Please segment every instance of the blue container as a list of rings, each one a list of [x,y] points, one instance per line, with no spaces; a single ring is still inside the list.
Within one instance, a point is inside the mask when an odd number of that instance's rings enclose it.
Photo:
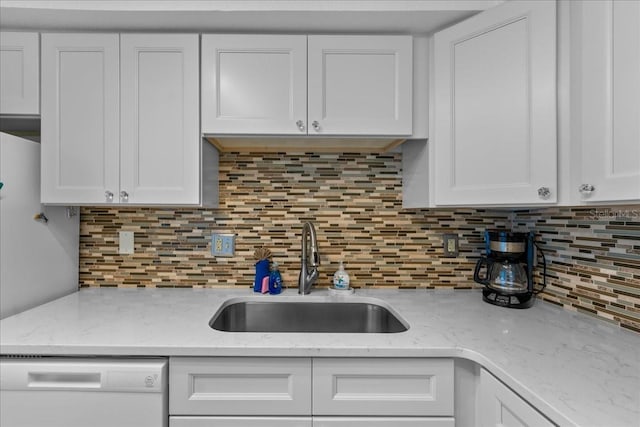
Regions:
[[[255,264],[256,271],[254,285],[254,292],[262,293],[262,284],[265,277],[269,277],[270,273],[269,268],[269,262],[267,259],[263,259]]]

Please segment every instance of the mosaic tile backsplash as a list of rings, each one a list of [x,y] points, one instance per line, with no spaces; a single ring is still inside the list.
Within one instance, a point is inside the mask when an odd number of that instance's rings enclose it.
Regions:
[[[549,255],[548,287],[543,299],[572,309],[584,311],[640,333],[640,218],[634,215],[634,208],[640,216],[640,206],[629,207],[629,217],[596,215],[589,209],[564,208],[513,212],[482,209],[402,209],[401,153],[388,154],[220,153],[220,205],[218,209],[184,208],[133,208],[87,207],[81,209],[80,286],[251,287],[254,274],[254,250],[261,246],[269,247],[279,264],[285,286],[296,287],[298,278],[302,222],[313,221],[318,235],[321,264],[318,286],[328,287],[341,259],[350,274],[353,287],[436,288],[474,288],[473,268],[484,247],[483,232],[486,228],[536,228]],[[213,232],[236,233],[236,253],[231,259],[210,256],[210,237]],[[136,252],[132,255],[118,255],[118,231],[134,231]],[[459,235],[459,257],[443,258],[442,236],[446,233]]]
[[[606,207],[550,208],[514,212],[512,228],[519,231],[535,229],[541,247],[548,259],[547,281],[548,287],[542,295],[544,300],[618,324],[623,327],[640,333],[640,205]],[[537,280],[541,282],[541,270],[537,269]]]

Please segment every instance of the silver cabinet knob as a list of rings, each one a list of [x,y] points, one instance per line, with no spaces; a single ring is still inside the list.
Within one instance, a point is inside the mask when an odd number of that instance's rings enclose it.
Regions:
[[[113,202],[114,195],[113,192],[107,190],[106,192],[105,190],[105,196],[106,202]]]
[[[298,120],[296,123],[296,124],[298,128],[301,132],[305,132],[305,124],[302,120]]]
[[[127,192],[123,190],[123,191],[120,192],[120,196],[121,202],[127,202],[129,196]]]
[[[540,187],[537,192],[538,192],[538,196],[543,199],[547,199],[550,197],[551,193],[550,189],[547,187]]]
[[[321,128],[320,129],[320,125],[318,121],[313,121],[312,124],[313,129],[317,132],[319,132]]]
[[[579,188],[579,192],[586,196],[590,195],[595,189],[595,188],[593,185],[589,184],[581,184]]]

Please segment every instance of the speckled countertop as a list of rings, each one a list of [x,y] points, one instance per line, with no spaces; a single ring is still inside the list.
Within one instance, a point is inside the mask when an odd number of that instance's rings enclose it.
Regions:
[[[310,295],[300,296],[289,290],[278,296],[255,296],[248,290],[218,289],[87,289],[0,321],[0,354],[80,355],[219,356],[457,357],[469,359],[482,365],[558,424],[586,426],[640,426],[640,336],[581,314],[573,313],[539,301],[528,310],[511,310],[482,303],[480,291],[418,290],[360,290],[354,296],[359,299],[377,298],[385,302],[410,324],[409,331],[393,334],[230,333],[212,330],[207,323],[225,300],[238,297],[319,300],[331,298],[326,291],[316,290]]]

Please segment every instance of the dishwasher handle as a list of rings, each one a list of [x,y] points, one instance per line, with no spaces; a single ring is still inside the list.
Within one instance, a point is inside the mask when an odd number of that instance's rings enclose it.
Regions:
[[[99,389],[102,384],[100,372],[28,372],[28,389],[49,389],[53,388],[60,389]]]

